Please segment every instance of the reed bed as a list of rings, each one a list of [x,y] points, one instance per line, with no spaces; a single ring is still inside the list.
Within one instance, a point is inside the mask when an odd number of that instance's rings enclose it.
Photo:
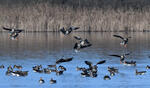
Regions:
[[[126,4],[123,3],[124,0],[96,0],[92,2],[89,2],[92,0],[68,0],[71,2],[66,2],[67,0],[38,0],[30,0],[32,1],[26,0],[14,0],[14,3],[9,2],[10,0],[2,1],[4,2],[0,4],[0,25],[1,27],[5,26],[6,27],[19,28],[23,29],[27,32],[43,32],[48,31],[55,32],[59,31],[60,28],[64,27],[75,26],[79,26],[80,28],[81,29],[76,31],[93,32],[109,32],[130,31],[134,32],[139,31],[150,31],[150,1],[148,0],[126,0]]]

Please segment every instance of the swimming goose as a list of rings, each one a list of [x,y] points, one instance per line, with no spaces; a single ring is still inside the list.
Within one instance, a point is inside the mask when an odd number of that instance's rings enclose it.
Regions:
[[[67,29],[64,28],[64,27],[59,30],[65,35],[68,35],[69,34],[74,30],[76,30],[80,28],[81,27],[72,27],[74,26],[70,27]]]
[[[22,66],[20,65],[14,65],[13,68],[22,69]]]
[[[28,75],[28,71],[15,71],[11,73],[13,76],[27,76]]]
[[[39,82],[41,84],[45,83],[45,82],[41,76]]]
[[[76,67],[77,72],[78,71],[83,71],[87,69],[83,67],[82,67]]]
[[[112,35],[115,37],[122,39],[122,42],[120,44],[125,46],[123,47],[126,47],[128,43],[128,39],[132,37],[127,37],[125,38],[119,35]]]
[[[64,59],[62,58],[56,61],[56,64],[59,64],[64,62],[68,62],[72,61],[73,57]]]
[[[115,72],[113,73],[118,73],[118,69],[114,67],[108,67],[107,70],[110,71]]]
[[[140,71],[138,72],[137,68],[135,72],[137,76],[138,75],[143,75],[147,72],[145,71]]]
[[[19,34],[20,33],[14,33],[10,34],[10,37],[8,37],[12,40],[14,40],[18,38]]]
[[[56,65],[46,65],[50,68],[53,68],[54,67],[55,69]]]
[[[150,66],[148,65],[147,64],[146,69],[150,69]]]
[[[4,67],[4,65],[0,65],[0,69],[3,69]]]
[[[60,71],[56,70],[56,74],[57,76],[62,75],[64,71]]]
[[[107,75],[105,75],[104,78],[104,80],[110,80],[111,78]]]
[[[42,65],[38,65],[33,67],[32,68],[34,72],[43,73]]]
[[[60,69],[62,71],[66,71],[66,68],[63,66],[61,65],[57,68]]]
[[[45,74],[50,74],[51,72],[51,70],[47,68],[44,68],[43,71]]]
[[[123,64],[129,66],[136,66],[136,61],[124,61]]]
[[[52,77],[50,80],[50,84],[52,84],[56,83],[56,79],[55,81]]]

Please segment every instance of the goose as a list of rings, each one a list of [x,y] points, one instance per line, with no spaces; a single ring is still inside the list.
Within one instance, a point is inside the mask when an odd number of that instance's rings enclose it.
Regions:
[[[28,71],[15,71],[11,73],[13,76],[27,76],[28,75]]]
[[[147,72],[145,71],[139,71],[139,73],[137,69],[136,68],[135,74],[138,75],[143,75]]]
[[[65,35],[69,35],[73,30],[76,30],[80,28],[81,27],[72,27],[74,26],[70,27],[67,29],[64,28],[64,27],[59,30]]]
[[[107,70],[110,71],[115,72],[113,73],[118,73],[118,69],[114,67],[108,67]]]
[[[120,59],[120,63],[124,63],[123,62],[127,55],[130,55],[130,53],[126,53],[126,54],[121,55],[117,55],[113,54],[108,56],[110,56],[119,57]]]
[[[73,57],[64,59],[62,58],[56,61],[56,64],[59,64],[64,62],[68,62],[72,61]]]
[[[56,79],[55,81],[52,77],[50,80],[50,84],[52,84],[56,83]]]
[[[22,69],[22,66],[20,65],[14,65],[13,68]]]
[[[53,68],[54,67],[55,69],[56,65],[46,65],[50,68]]]
[[[19,34],[20,33],[11,33],[9,38],[12,40],[14,40],[18,38]]]
[[[61,65],[57,68],[60,69],[62,71],[66,71],[66,68],[63,66]]]
[[[124,61],[123,64],[129,66],[136,66],[136,61]]]
[[[107,75],[105,75],[104,78],[104,80],[110,80],[111,78]]]
[[[146,69],[150,69],[150,66],[148,65],[147,64]]]
[[[9,28],[3,27],[3,29],[9,31],[10,35],[10,39],[14,40],[19,36],[19,32],[20,33],[25,30],[19,29]]]
[[[92,44],[86,39],[82,39],[81,37],[75,36],[73,37],[77,40],[79,41],[77,42],[76,42],[74,46],[74,50],[77,52],[78,51],[81,49],[92,46]]]
[[[0,69],[3,69],[4,67],[4,65],[0,65]]]
[[[44,68],[43,71],[45,74],[50,74],[51,72],[51,70],[47,68]]]
[[[9,31],[11,33],[19,33],[25,30],[19,29],[9,28],[3,27],[3,29]]]
[[[45,82],[41,76],[39,82],[41,84],[45,83]]]
[[[123,47],[126,47],[128,43],[128,39],[132,37],[127,37],[125,38],[119,35],[112,35],[115,37],[122,39],[122,42],[120,44],[125,46]]]

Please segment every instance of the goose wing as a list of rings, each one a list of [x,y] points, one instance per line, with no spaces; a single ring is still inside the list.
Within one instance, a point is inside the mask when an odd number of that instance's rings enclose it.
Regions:
[[[92,44],[87,44],[89,45],[83,45],[79,48],[84,48],[92,46]]]
[[[75,39],[78,40],[82,40],[82,38],[78,36],[74,36]]]
[[[65,59],[60,59],[56,61],[56,64],[58,64],[65,61],[63,60]]]
[[[106,60],[102,60],[102,61],[97,62],[97,64],[102,64],[106,62]]]
[[[73,57],[69,58],[63,60],[66,62],[68,62],[72,61]]]
[[[90,67],[92,66],[92,62],[88,61],[84,61],[86,62],[84,63]]]
[[[66,34],[66,30],[64,28],[64,27],[59,30],[64,34]]]
[[[121,38],[123,41],[124,38],[122,36],[118,35],[113,35],[114,37]]]
[[[122,56],[119,55],[110,55],[108,56],[120,57]]]
[[[12,29],[10,28],[3,27],[4,30],[12,31]]]
[[[15,32],[17,33],[19,33],[25,30],[20,29],[16,29]]]
[[[75,30],[79,29],[81,27],[70,27],[70,29]]]
[[[78,49],[79,48],[78,43],[75,43],[74,48],[74,49]]]

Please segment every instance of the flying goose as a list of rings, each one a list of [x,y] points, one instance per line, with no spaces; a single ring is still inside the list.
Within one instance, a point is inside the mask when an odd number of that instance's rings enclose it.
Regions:
[[[3,29],[9,31],[11,33],[19,33],[23,31],[22,29],[18,29],[10,28],[3,27]]]
[[[10,33],[10,39],[14,40],[15,39],[19,36],[19,32],[20,33],[24,30],[20,29],[16,29],[3,27],[3,29],[9,31]]]
[[[123,47],[126,47],[128,43],[128,39],[132,37],[127,37],[125,38],[119,35],[112,35],[115,37],[122,39],[122,42],[120,44],[125,46]]]
[[[73,37],[77,40],[79,41],[77,42],[76,42],[74,46],[74,50],[77,51],[84,48],[92,46],[92,44],[86,39],[82,39],[81,37],[75,36]]]
[[[127,53],[122,55],[118,55],[114,54],[108,56],[110,56],[119,57],[121,62],[122,63],[127,55],[130,55],[130,53]]]
[[[73,30],[76,30],[80,28],[81,27],[72,27],[74,26],[70,27],[67,29],[64,28],[64,27],[59,30],[65,35],[69,35]]]

